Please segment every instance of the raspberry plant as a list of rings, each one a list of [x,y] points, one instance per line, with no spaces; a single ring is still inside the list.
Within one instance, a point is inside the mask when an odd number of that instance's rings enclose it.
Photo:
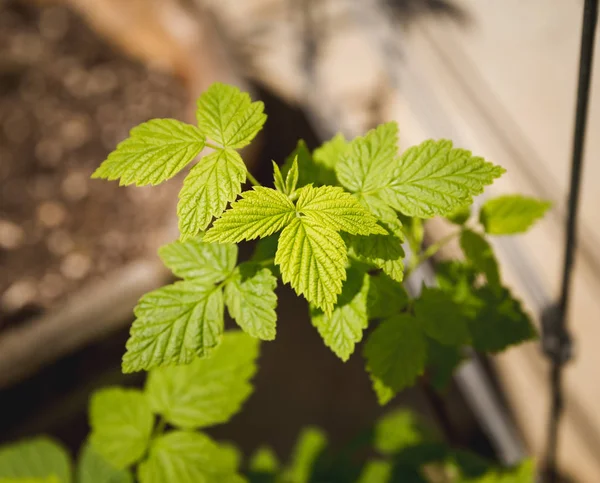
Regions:
[[[123,185],[155,185],[173,177],[206,150],[185,176],[177,208],[181,239],[159,249],[160,258],[182,280],[144,295],[138,303],[122,366],[124,372],[150,371],[144,391],[113,387],[96,392],[90,404],[91,435],[80,456],[77,474],[79,483],[130,482],[134,465],[140,483],[184,483],[262,481],[299,483],[322,481],[392,482],[396,481],[531,482],[534,468],[529,460],[513,470],[501,471],[467,453],[449,448],[418,425],[409,413],[394,413],[377,424],[372,444],[379,456],[360,465],[340,457],[321,458],[327,441],[321,430],[305,430],[288,464],[280,467],[272,450],[263,448],[243,467],[235,447],[214,441],[200,430],[229,420],[252,392],[250,380],[255,373],[260,341],[274,341],[277,330],[277,285],[279,279],[308,301],[310,319],[327,347],[346,362],[371,326],[362,350],[378,402],[385,404],[420,377],[442,391],[469,347],[492,354],[537,336],[535,330],[519,301],[502,285],[498,265],[487,237],[524,233],[549,207],[548,202],[521,196],[503,196],[485,201],[477,217],[470,205],[505,170],[445,140],[429,140],[398,154],[398,126],[392,121],[349,141],[339,134],[311,153],[302,141],[281,168],[273,161],[273,187],[262,186],[248,170],[237,150],[249,144],[265,124],[264,106],[232,86],[214,84],[198,100],[197,127],[171,119],[155,119],[135,127],[92,177],[118,181]],[[62,449],[44,438],[0,449],[0,482],[71,483],[70,464]],[[424,287],[419,297],[410,297],[401,281],[449,241],[458,237],[465,259],[437,264],[437,287]],[[423,219],[442,215],[457,227],[451,235],[423,250]],[[252,258],[238,262],[238,243],[258,239]],[[225,308],[241,330],[224,331]],[[405,264],[405,246],[413,253]],[[253,187],[242,190],[247,180]]]

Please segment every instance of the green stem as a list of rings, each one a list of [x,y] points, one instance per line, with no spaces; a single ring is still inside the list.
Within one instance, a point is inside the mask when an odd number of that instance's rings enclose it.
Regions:
[[[206,141],[205,146],[211,148],[215,150],[220,150],[224,148],[222,147],[217,145]]]
[[[260,182],[247,170],[247,177],[253,186],[262,186]]]
[[[163,434],[165,430],[167,424],[166,420],[162,417],[159,417],[158,422],[154,430],[154,437],[159,436]]]
[[[419,254],[414,256],[409,263],[409,267],[405,273],[405,278],[408,278],[418,266],[435,255],[438,251],[459,235],[461,233],[461,229],[448,235],[444,237],[432,244]]]

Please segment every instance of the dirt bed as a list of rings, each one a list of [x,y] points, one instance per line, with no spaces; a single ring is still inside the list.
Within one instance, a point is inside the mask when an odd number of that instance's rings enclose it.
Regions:
[[[170,76],[148,70],[143,66],[124,57],[88,28],[68,9],[58,6],[36,7],[12,0],[5,0],[0,3],[0,330],[32,315],[59,305],[74,290],[137,258],[153,253],[166,224],[171,223],[174,214],[179,181],[152,188],[119,188],[117,184],[89,179],[91,173],[133,126],[150,118],[171,117],[183,119],[189,101],[181,84]]]

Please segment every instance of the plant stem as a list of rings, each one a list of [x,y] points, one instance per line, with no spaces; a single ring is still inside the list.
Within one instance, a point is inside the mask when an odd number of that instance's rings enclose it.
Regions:
[[[247,178],[251,183],[254,186],[262,186],[260,182],[247,170]]]
[[[163,434],[167,424],[166,420],[163,417],[159,417],[158,422],[155,428],[154,432],[154,436],[159,436]]]
[[[432,244],[419,254],[414,256],[409,263],[409,267],[405,273],[405,278],[408,278],[412,273],[419,265],[432,257],[442,248],[459,235],[462,232],[459,230],[448,235],[444,237]]]
[[[205,146],[215,150],[218,150],[223,149],[222,147],[212,143],[206,141]]]
[[[419,384],[430,406],[430,407],[447,443],[453,446],[460,447],[462,443],[461,439],[450,417],[444,400],[433,387],[426,378],[422,377],[419,380]]]

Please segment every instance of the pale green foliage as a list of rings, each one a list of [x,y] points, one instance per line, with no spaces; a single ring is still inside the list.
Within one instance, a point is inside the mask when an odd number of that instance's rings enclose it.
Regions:
[[[179,229],[183,240],[189,237],[194,236],[206,228],[214,216],[219,216],[230,202],[236,198],[241,191],[241,186],[246,178],[246,168],[241,158],[237,152],[231,149],[218,150],[203,158],[201,162],[192,168],[184,181],[183,187],[179,195],[179,202],[177,208],[177,212],[179,219]]]
[[[436,141],[430,140],[406,150],[401,157],[398,165],[392,175],[392,180],[386,188],[384,199],[397,210],[409,216],[416,216],[426,218],[438,215],[446,215],[472,201],[472,197],[481,194],[484,188],[504,173],[504,169],[472,155],[470,151],[454,148],[451,141],[445,140]]]
[[[311,154],[303,140],[299,140],[295,149],[287,158],[282,168],[282,173],[288,173],[292,165],[294,160],[297,160],[299,169],[299,175],[297,183],[297,187],[302,187],[309,184],[320,185],[336,185],[337,181],[335,173],[332,166],[321,158],[314,158]],[[319,149],[315,150],[315,156],[319,150]]]
[[[342,188],[329,186],[315,187],[309,185],[298,190],[298,199],[296,205],[297,212],[312,221],[337,231],[342,231],[357,235],[367,235],[376,234],[387,235],[387,231],[377,224],[377,219],[359,203],[357,199],[348,193],[343,191]]]
[[[249,467],[252,472],[259,473],[264,473],[271,474],[276,472],[280,469],[280,464],[276,454],[269,446],[261,446],[255,451],[250,459]]]
[[[176,241],[164,246],[159,249],[159,255],[163,262],[176,276],[186,279],[194,279],[207,285],[220,282],[229,276],[236,266],[238,250],[236,245],[216,244],[205,243],[200,237],[184,242]]]
[[[81,451],[77,467],[77,483],[133,483],[133,477],[130,471],[115,468],[111,465],[92,447],[91,443],[86,442]]]
[[[60,445],[47,437],[39,437],[32,439],[26,440],[13,444],[0,447],[0,480],[15,481],[28,479],[33,483],[71,483],[71,476],[70,459],[66,450]]]
[[[375,449],[380,453],[384,455],[392,455],[397,453],[406,448],[426,441],[430,438],[413,412],[403,409],[399,409],[388,413],[381,418],[377,423],[375,427],[374,444]]]
[[[187,483],[243,483],[243,479],[236,475],[237,469],[233,466],[229,452],[223,450],[205,434],[195,432],[173,431],[160,436],[154,439],[151,445],[148,458],[138,466],[138,478],[141,483],[164,483],[168,482]]]
[[[472,230],[464,229],[461,234],[460,239],[460,245],[467,259],[473,266],[476,270],[484,274],[489,284],[495,286],[500,286],[500,277],[498,264],[491,246],[485,238]]]
[[[467,326],[467,321],[459,306],[448,293],[436,288],[432,288],[424,287],[421,295],[415,302],[414,307],[415,313],[424,332],[430,337],[443,344],[450,345],[460,345],[468,342],[470,338]]]
[[[0,477],[0,483],[61,483],[61,481],[54,476],[47,477],[39,478],[35,477],[31,478],[30,477],[18,478],[6,478]]]
[[[351,268],[347,272],[347,278],[343,286],[335,308],[331,316],[327,316],[320,310],[311,309],[311,317],[313,325],[317,328],[326,345],[342,360],[346,361],[354,351],[355,345],[362,339],[363,331],[368,326],[367,305],[367,295],[369,291],[369,276]]]
[[[338,133],[330,140],[322,144],[319,148],[315,149],[312,155],[315,163],[320,169],[320,171],[328,171],[332,174],[326,179],[322,180],[322,184],[336,184],[335,168],[338,162],[344,158],[348,150],[348,143],[343,134]]]
[[[249,144],[262,128],[266,120],[264,112],[264,104],[260,101],[252,102],[248,94],[241,92],[238,88],[220,83],[213,83],[200,97],[197,104],[197,119],[200,130],[209,138],[215,141],[224,147],[239,149]]]
[[[471,205],[470,203],[463,206],[457,208],[451,212],[446,215],[446,219],[451,222],[457,225],[464,225],[469,219],[471,215]]]
[[[324,311],[326,315],[331,315],[338,296],[342,288],[342,283],[346,276],[347,249],[339,233],[326,227],[314,223],[304,217],[295,219],[281,232],[275,262],[280,267],[283,283],[289,283],[299,295],[304,295],[307,300]]]
[[[277,280],[269,269],[250,264],[242,264],[235,271],[230,278],[225,288],[225,301],[230,315],[244,331],[254,337],[264,340],[274,340],[276,332],[276,314],[277,298],[274,291],[277,285]]]
[[[284,180],[283,176],[279,167],[275,161],[272,161],[273,170],[274,176],[274,185],[276,190],[284,194],[289,194],[286,191],[286,184]],[[297,158],[294,159],[297,165]]]
[[[146,394],[153,411],[161,415],[168,422],[180,428],[189,429],[204,427],[226,422],[232,415],[239,411],[241,406],[253,391],[249,381],[256,372],[256,361],[259,350],[259,342],[245,333],[238,331],[229,331],[224,334],[222,342],[214,351],[209,358],[193,360],[190,364],[183,366],[171,366],[158,368],[151,371],[146,386]]]
[[[123,372],[133,372],[166,364],[189,364],[196,356],[206,356],[209,350],[218,345],[224,322],[224,305],[222,291],[217,287],[193,280],[180,282],[160,288],[143,296],[134,310],[136,317],[131,329],[131,336],[126,345],[127,351],[123,358]]]
[[[312,474],[316,460],[323,451],[327,443],[327,439],[325,433],[317,427],[308,427],[303,429],[293,450],[292,460],[286,469],[283,476],[283,482],[288,483],[308,483]]]
[[[536,481],[535,465],[532,459],[526,459],[514,468],[502,469],[492,468],[480,475],[475,476],[463,475],[459,470],[460,483],[532,483]]]
[[[290,223],[296,214],[294,205],[287,196],[280,192],[269,188],[255,187],[243,193],[241,199],[235,202],[231,206],[214,224],[208,231],[203,239],[208,242],[233,243],[268,236],[280,230]]]
[[[408,314],[400,314],[387,319],[378,326],[368,339],[364,348],[364,354],[367,361],[367,370],[385,387],[392,391],[397,392],[413,384],[417,377],[423,373],[425,366],[427,354],[426,341],[419,326],[418,320]]]
[[[120,179],[120,185],[156,185],[174,176],[195,158],[203,150],[205,143],[205,137],[196,127],[171,119],[155,119],[139,125],[131,130],[130,137],[123,141],[118,146],[92,175],[93,178],[101,178],[111,180]]]
[[[384,460],[370,460],[364,466],[357,482],[358,483],[385,483],[389,481],[392,476],[393,467],[390,461]]]
[[[542,218],[551,206],[550,202],[545,201],[534,198],[517,195],[507,195],[491,199],[486,201],[483,205],[480,212],[480,221],[487,233],[493,235],[508,235],[522,233],[528,230],[538,219]]]
[[[299,177],[299,172],[297,155],[293,161],[292,165],[290,169],[287,173],[284,188],[284,194],[291,195],[295,192]]]
[[[110,464],[119,469],[125,468],[139,460],[145,453],[151,436],[154,420],[148,401],[142,392],[134,389],[124,389],[115,387],[101,390],[95,393],[91,398],[89,415],[91,431],[90,441],[95,451]]]

